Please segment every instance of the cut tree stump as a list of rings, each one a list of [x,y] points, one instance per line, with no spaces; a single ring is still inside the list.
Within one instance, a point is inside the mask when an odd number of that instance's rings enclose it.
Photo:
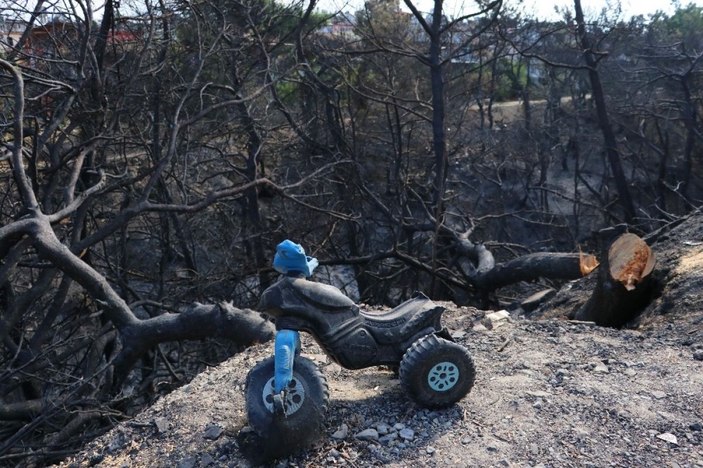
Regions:
[[[651,276],[655,263],[655,255],[647,243],[638,236],[631,233],[626,233],[621,235],[611,244],[603,258],[598,271],[597,284],[590,298],[574,315],[574,319],[584,321],[592,321],[601,326],[620,327],[632,319],[644,308],[651,298],[652,285]],[[608,243],[603,241],[604,247]]]

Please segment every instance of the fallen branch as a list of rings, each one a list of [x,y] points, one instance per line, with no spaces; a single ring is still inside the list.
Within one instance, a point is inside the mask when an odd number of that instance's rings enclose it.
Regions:
[[[593,255],[581,253],[557,253],[543,252],[533,253],[521,256],[504,263],[497,264],[492,254],[484,245],[471,242],[468,238],[468,232],[460,234],[453,232],[457,250],[460,254],[465,256],[467,260],[459,261],[462,271],[473,286],[485,292],[489,292],[502,287],[522,281],[532,281],[542,278],[558,280],[568,280],[577,279],[589,273],[597,263]]]
[[[123,348],[114,363],[116,384],[125,378],[137,359],[151,347],[167,341],[192,340],[216,337],[229,339],[243,347],[270,340],[274,333],[274,326],[257,312],[246,309],[239,309],[228,303],[210,304],[197,304],[179,313],[168,313],[152,318],[131,323],[121,330]]]

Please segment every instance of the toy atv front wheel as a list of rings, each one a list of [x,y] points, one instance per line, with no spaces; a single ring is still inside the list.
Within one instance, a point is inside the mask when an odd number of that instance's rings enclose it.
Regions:
[[[441,408],[449,406],[464,397],[472,388],[475,378],[475,368],[472,360],[468,352],[463,346],[432,334],[419,339],[407,350],[402,359],[399,372],[401,382],[411,397],[422,406],[430,408]]]
[[[293,378],[277,403],[274,398],[274,358],[270,357],[258,363],[247,375],[246,386],[246,405],[249,424],[260,438],[259,450],[270,459],[286,456],[309,445],[318,439],[322,431],[328,402],[328,386],[325,378],[313,362],[301,356],[295,356]]]

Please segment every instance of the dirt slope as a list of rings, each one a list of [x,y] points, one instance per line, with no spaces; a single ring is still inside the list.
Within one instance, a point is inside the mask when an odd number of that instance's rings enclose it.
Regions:
[[[327,362],[318,347],[307,341],[304,348],[321,363],[330,385],[331,402],[327,435],[318,446],[301,455],[284,461],[282,465],[312,466],[331,465],[365,466],[383,464],[389,466],[566,466],[703,466],[703,369],[702,344],[683,345],[678,335],[600,329],[587,325],[553,321],[499,321],[489,330],[476,321],[482,315],[478,310],[452,308],[446,317],[453,331],[473,354],[478,372],[476,383],[470,395],[453,408],[432,412],[417,407],[407,399],[391,372],[375,369],[351,372]],[[269,345],[259,345],[198,376],[192,383],[168,395],[135,419],[105,435],[63,466],[161,466],[165,467],[248,466],[237,447],[236,435],[246,424],[242,389],[248,368],[271,351]],[[392,434],[383,441],[360,441],[354,436],[369,428]],[[345,424],[347,435],[336,433]]]
[[[469,349],[477,367],[477,380],[471,393],[456,406],[442,411],[428,411],[418,407],[407,398],[391,372],[377,368],[349,372],[332,363],[309,338],[304,338],[304,352],[320,364],[330,386],[331,399],[326,434],[318,445],[301,454],[278,462],[278,466],[487,466],[506,467],[545,466],[703,467],[703,219],[697,215],[655,238],[651,243],[658,255],[657,275],[663,287],[633,330],[606,329],[559,319],[587,296],[589,279],[570,284],[550,302],[546,320],[532,321],[515,317],[494,321],[483,311],[446,304],[445,321],[457,340]],[[238,447],[238,434],[246,428],[243,387],[247,371],[259,360],[271,354],[272,344],[255,346],[197,377],[188,385],[162,398],[157,404],[90,444],[84,451],[61,466],[156,467],[249,466]]]

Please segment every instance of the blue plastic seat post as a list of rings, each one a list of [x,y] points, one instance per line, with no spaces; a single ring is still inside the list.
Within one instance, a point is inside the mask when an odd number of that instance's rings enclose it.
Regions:
[[[276,332],[274,350],[275,362],[274,385],[275,393],[278,394],[286,388],[293,378],[294,359],[300,345],[299,334],[296,330],[282,329]]]

